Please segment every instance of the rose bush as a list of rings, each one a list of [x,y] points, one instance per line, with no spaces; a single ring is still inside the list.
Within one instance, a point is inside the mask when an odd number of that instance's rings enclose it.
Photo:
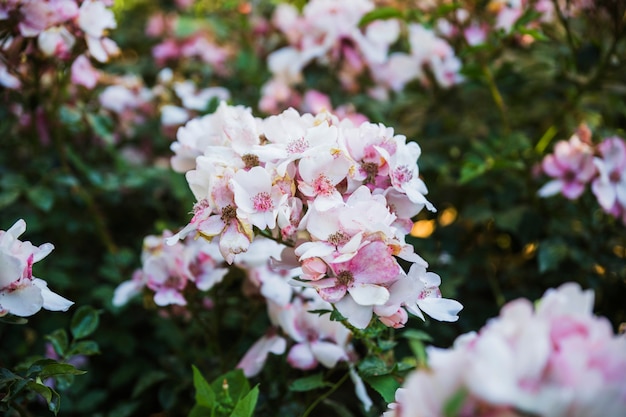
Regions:
[[[624,415],[623,329],[626,268],[626,165],[624,88],[625,6],[619,1],[416,1],[324,0],[272,2],[160,0],[13,0],[0,3],[0,223],[1,333],[0,410],[7,415],[129,416],[158,415],[422,415]]]

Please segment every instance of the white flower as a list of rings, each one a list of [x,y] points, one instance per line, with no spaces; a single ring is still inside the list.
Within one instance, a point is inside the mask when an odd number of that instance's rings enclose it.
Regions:
[[[18,316],[27,317],[36,313],[42,308],[55,311],[65,311],[74,303],[49,290],[46,282],[32,275],[32,265],[46,256],[55,248],[49,243],[36,247],[27,241],[23,242],[17,239],[25,231],[26,227],[24,220],[19,220],[7,231],[0,231],[0,317],[9,313]]]

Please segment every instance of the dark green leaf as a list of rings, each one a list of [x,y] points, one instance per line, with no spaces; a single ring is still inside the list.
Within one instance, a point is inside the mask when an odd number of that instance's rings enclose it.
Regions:
[[[20,195],[20,191],[18,190],[7,190],[9,191],[4,191],[0,192],[0,208],[3,208],[8,206],[18,199]]]
[[[67,351],[67,356],[69,357],[77,355],[91,355],[100,354],[99,345],[94,341],[88,340],[84,340],[73,343],[68,352]]]
[[[312,375],[297,379],[289,385],[289,390],[298,392],[302,392],[309,391],[325,387],[331,385],[328,382],[324,381],[323,373],[320,372]]]
[[[393,376],[389,375],[384,375],[380,376],[372,376],[365,378],[365,381],[380,394],[387,403],[393,402],[395,399],[395,392],[401,385]]]
[[[27,192],[27,196],[29,200],[34,205],[38,208],[44,211],[49,211],[52,207],[54,203],[54,192],[48,188],[40,186],[36,186],[31,188]]]
[[[389,374],[391,370],[382,359],[374,356],[368,356],[360,362],[358,366],[359,372],[363,377],[377,376]]]
[[[59,375],[81,375],[87,372],[82,370],[76,369],[73,365],[62,363],[55,363],[44,366],[42,370],[38,376],[42,379]]]
[[[27,385],[29,389],[33,390],[42,396],[46,401],[50,410],[57,416],[60,406],[60,397],[58,393],[54,390],[43,384],[38,383],[34,381],[29,381]]]
[[[539,269],[540,273],[556,270],[559,265],[568,255],[568,247],[564,242],[557,240],[549,240],[540,243],[537,256]]]
[[[4,316],[0,317],[0,322],[3,322],[9,324],[20,324],[20,325],[28,323],[28,321],[26,318],[15,316],[9,314],[9,315]]]
[[[67,332],[63,329],[58,329],[53,332],[45,336],[45,337],[52,345],[57,355],[63,358],[66,354],[68,347],[68,342],[69,344]]]
[[[81,306],[74,314],[71,321],[71,331],[75,339],[83,338],[90,335],[97,329],[99,322],[99,312],[90,306]]]
[[[156,384],[164,380],[168,377],[168,374],[162,371],[158,370],[154,370],[143,374],[133,389],[132,398],[136,398],[147,389]]]

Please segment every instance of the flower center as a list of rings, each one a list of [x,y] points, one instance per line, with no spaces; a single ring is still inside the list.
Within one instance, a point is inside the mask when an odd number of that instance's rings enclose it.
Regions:
[[[231,205],[227,205],[222,209],[221,220],[225,223],[229,223],[232,219],[236,218],[236,208]]]
[[[242,156],[242,159],[246,169],[250,169],[254,167],[259,166],[259,157],[253,154],[246,154]]]
[[[338,231],[328,236],[327,241],[336,247],[342,245],[346,243],[350,240],[350,238],[347,234],[342,231]]]
[[[398,183],[403,184],[409,182],[413,177],[413,172],[410,168],[405,165],[403,165],[398,167],[393,171],[392,178]]]
[[[337,279],[338,283],[344,286],[348,286],[349,285],[354,281],[354,277],[352,273],[350,271],[345,270],[341,272],[337,275]]]
[[[361,165],[361,166],[367,175],[366,179],[365,180],[365,184],[373,184],[375,183],[375,179],[378,173],[378,166],[376,163],[372,162],[367,162]]]
[[[258,212],[265,212],[273,210],[274,206],[273,202],[269,193],[265,192],[261,192],[254,196],[252,199],[254,209]]]
[[[303,138],[299,138],[288,143],[287,147],[286,149],[289,154],[300,154],[307,150],[309,147],[309,143]]]
[[[313,182],[313,187],[315,195],[331,196],[335,190],[334,186],[328,177],[321,173]]]

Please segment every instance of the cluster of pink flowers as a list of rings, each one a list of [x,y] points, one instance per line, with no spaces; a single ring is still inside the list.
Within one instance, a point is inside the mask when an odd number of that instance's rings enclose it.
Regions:
[[[197,59],[209,65],[214,71],[220,75],[226,75],[228,71],[225,64],[232,53],[227,47],[221,46],[216,43],[214,35],[206,28],[200,29],[189,35],[181,37],[176,37],[176,27],[180,24],[178,15],[174,14],[165,14],[160,12],[151,16],[146,27],[146,35],[155,38],[163,38],[161,42],[152,49],[152,54],[158,65],[162,66],[169,62],[176,61],[182,59]]]
[[[616,136],[605,138],[598,144],[594,146],[591,140],[591,133],[587,128],[583,127],[567,141],[559,141],[555,146],[553,154],[548,154],[544,159],[541,166],[544,172],[553,179],[544,185],[539,191],[539,196],[546,197],[560,193],[569,199],[576,199],[582,195],[587,184],[591,184],[591,189],[604,211],[626,223],[626,142],[621,138]]]
[[[354,327],[367,328],[373,314],[389,326],[402,327],[408,319],[406,310],[421,317],[422,311],[439,320],[454,321],[462,307],[457,301],[441,298],[439,276],[426,271],[427,264],[404,239],[412,225],[411,219],[425,207],[434,211],[434,207],[426,198],[427,189],[419,174],[416,162],[420,154],[420,146],[381,124],[365,122],[357,126],[348,119],[341,120],[327,112],[300,115],[294,108],[265,119],[255,118],[249,109],[222,103],[215,113],[191,121],[179,130],[173,149],[172,167],[179,172],[184,172],[197,201],[191,222],[171,239],[171,243],[192,233],[217,240],[219,248],[227,263],[233,263],[238,255],[248,250],[256,234],[264,234],[287,245],[283,259],[294,259],[293,268],[301,268],[301,273],[292,281],[293,285],[315,288],[325,302],[331,303]],[[408,274],[401,269],[396,257],[414,263]]]
[[[567,283],[554,290],[549,290],[535,306],[528,299],[519,299],[506,304],[497,318],[491,320],[479,332],[460,336],[451,349],[428,348],[429,368],[414,371],[396,393],[396,403],[391,404],[385,417],[403,417],[413,416],[436,417],[447,415],[485,417],[547,416],[556,417],[578,417],[589,416],[620,417],[626,415],[626,336],[616,336],[608,319],[592,315],[594,295],[591,290],[583,291],[577,283]]]
[[[191,285],[200,291],[207,291],[222,280],[228,272],[228,268],[222,268],[224,261],[216,245],[202,239],[195,240],[190,238],[171,245],[166,245],[165,240],[173,235],[170,231],[166,231],[160,236],[147,236],[144,240],[142,256],[142,268],[134,272],[132,279],[119,285],[115,291],[112,305],[121,306],[127,303],[131,297],[141,293],[146,289],[153,293],[154,303],[159,306],[175,305],[184,306],[188,304],[183,292]]]
[[[74,51],[76,45],[80,44],[79,39],[84,40],[90,56],[100,62],[106,62],[110,57],[119,53],[119,49],[114,41],[106,37],[106,30],[116,28],[116,22],[112,11],[108,8],[113,4],[111,0],[9,0],[0,4],[0,18],[13,28],[10,34],[1,41],[0,48],[8,58],[8,62],[0,63],[0,85],[15,89],[21,87],[21,79],[30,73],[29,65],[20,58],[22,54],[30,55],[39,53],[46,57],[55,57],[62,60],[73,60],[72,71],[72,80],[92,89],[95,84],[93,78],[98,76],[85,55],[77,55]]]
[[[55,247],[49,242],[36,247],[29,241],[21,241],[17,238],[26,231],[26,221],[19,219],[8,231],[0,230],[0,317],[9,314],[24,317],[31,316],[43,308],[47,310],[58,311],[67,311],[74,303],[51,291],[44,280],[34,277],[32,270],[33,264],[47,256]]]
[[[242,369],[247,377],[253,377],[261,371],[269,354],[281,355],[287,352],[287,361],[294,369],[311,370],[321,365],[327,368],[334,368],[340,362],[347,363],[356,394],[367,411],[371,407],[372,401],[368,395],[363,382],[354,367],[358,357],[350,341],[353,333],[339,322],[331,321],[328,315],[318,315],[310,311],[330,310],[331,305],[325,301],[312,289],[304,288],[295,292],[292,299],[284,305],[268,299],[267,305],[268,313],[272,326],[247,352],[236,367]]]
[[[409,80],[417,79],[428,82],[424,68],[429,68],[441,86],[447,87],[462,80],[459,74],[461,64],[446,41],[435,36],[433,32],[416,23],[408,26],[411,53],[390,53],[391,46],[399,40],[403,27],[398,19],[377,20],[362,27],[358,26],[364,16],[375,9],[374,3],[368,0],[358,0],[347,2],[337,2],[329,0],[314,0],[306,4],[301,13],[291,4],[280,4],[275,10],[272,21],[274,25],[286,38],[288,45],[269,54],[268,64],[272,77],[263,87],[259,108],[268,113],[274,113],[290,106],[297,106],[300,98],[294,88],[303,82],[303,70],[312,63],[337,69],[339,81],[345,90],[352,92],[357,91],[360,85],[359,77],[367,75],[378,85],[370,93],[376,97],[383,97],[389,88],[399,91]]]

